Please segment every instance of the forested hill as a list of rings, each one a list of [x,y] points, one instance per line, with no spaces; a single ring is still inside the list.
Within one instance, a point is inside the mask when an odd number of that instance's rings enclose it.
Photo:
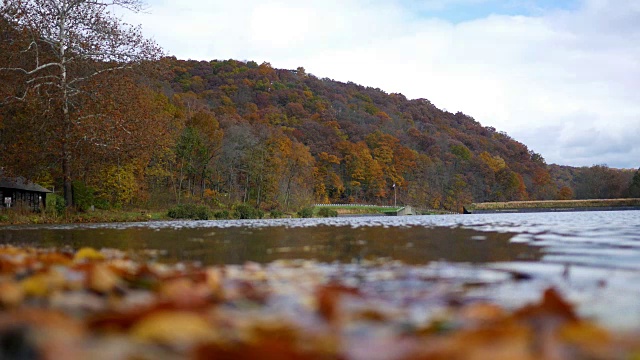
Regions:
[[[614,170],[601,165],[582,169],[547,166],[543,158],[503,132],[483,126],[467,115],[442,111],[425,99],[414,100],[359,85],[318,78],[301,69],[285,71],[251,61],[183,61],[163,56],[155,43],[145,40],[135,28],[120,28],[119,20],[106,12],[95,12],[101,2],[75,2],[60,10],[54,2],[9,2],[0,6],[0,172],[5,176],[22,176],[51,188],[63,189],[65,205],[85,209],[91,206],[117,207],[131,204],[165,208],[181,202],[201,203],[224,211],[244,203],[269,211],[295,211],[313,203],[409,204],[419,208],[432,208],[458,211],[469,202],[586,197],[640,196],[640,172]],[[105,36],[104,28],[118,30]]]
[[[267,63],[229,61],[182,61],[170,58],[165,60],[169,70],[165,76],[166,93],[178,108],[176,116],[186,119],[184,136],[207,131],[198,119],[211,118],[220,128],[221,143],[213,155],[216,160],[209,164],[215,177],[214,186],[225,192],[250,193],[256,202],[276,202],[289,199],[291,191],[311,193],[316,202],[356,202],[386,204],[393,203],[393,183],[397,186],[398,201],[424,207],[457,209],[468,202],[555,198],[559,189],[552,181],[543,158],[506,134],[484,126],[463,113],[453,114],[439,109],[426,99],[409,100],[401,94],[389,94],[377,89],[315,77],[301,68],[294,70],[275,69]],[[192,181],[197,183],[201,180],[195,172]]]

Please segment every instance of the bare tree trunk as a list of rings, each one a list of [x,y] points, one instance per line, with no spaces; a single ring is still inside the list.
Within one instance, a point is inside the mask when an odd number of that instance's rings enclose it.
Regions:
[[[261,197],[263,185],[263,176],[261,172],[260,175],[258,178],[258,183],[257,202],[257,207],[259,207],[261,203]]]
[[[66,205],[69,207],[73,205],[72,181],[71,177],[70,156],[67,146],[66,141],[63,145],[63,151],[62,149],[63,156],[62,160],[63,178],[63,193]]]
[[[291,185],[293,177],[293,175],[292,175],[288,177],[287,181],[287,185],[285,193],[285,211],[288,211],[289,209],[289,205],[291,190]]]
[[[249,195],[249,175],[247,172],[246,177],[246,181],[245,194],[243,200],[244,204],[245,203],[248,201]]]
[[[68,208],[73,206],[72,180],[71,163],[71,153],[69,147],[69,141],[71,134],[71,122],[69,104],[69,98],[67,78],[66,51],[65,41],[67,36],[66,31],[66,15],[61,15],[59,21],[58,27],[59,35],[59,40],[58,44],[59,58],[62,59],[60,68],[61,72],[60,81],[60,85],[63,92],[62,100],[64,141],[62,150],[64,195],[66,205]]]

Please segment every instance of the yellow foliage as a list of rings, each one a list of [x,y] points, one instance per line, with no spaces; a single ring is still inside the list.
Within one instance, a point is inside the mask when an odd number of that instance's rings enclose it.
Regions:
[[[611,340],[609,334],[606,330],[595,324],[587,321],[580,321],[582,322],[569,323],[562,327],[559,334],[562,340],[575,344],[594,345],[598,343],[605,343]]]
[[[214,333],[212,327],[200,316],[194,313],[174,311],[176,312],[161,312],[155,313],[146,317],[134,326],[131,331],[132,336],[140,341],[147,342],[154,342],[166,344],[178,344],[204,342],[213,338]]]
[[[54,290],[62,288],[65,284],[65,279],[61,273],[54,271],[48,271],[50,272],[36,274],[22,281],[22,290],[23,294],[29,296],[44,297]],[[15,296],[20,296],[20,290],[15,290],[18,292]]]
[[[102,260],[104,259],[104,255],[96,250],[90,247],[85,247],[78,250],[74,257],[74,261],[79,262],[77,261],[92,260]]]
[[[99,191],[100,197],[108,201],[113,205],[120,206],[130,203],[133,199],[137,188],[137,183],[135,173],[135,167],[130,164],[122,166],[111,166],[102,171],[100,175],[100,185],[97,190]]]
[[[491,156],[487,151],[483,152],[479,155],[482,160],[495,172],[497,172],[500,170],[504,169],[506,166],[504,159],[497,155],[495,156]]]
[[[26,279],[22,282],[22,290],[24,294],[31,296],[41,297],[46,296],[49,290],[47,282],[46,275],[42,274],[38,274],[30,277]]]

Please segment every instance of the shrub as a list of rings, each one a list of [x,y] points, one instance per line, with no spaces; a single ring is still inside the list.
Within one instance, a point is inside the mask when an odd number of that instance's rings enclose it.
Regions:
[[[185,204],[179,204],[169,209],[167,214],[170,218],[179,219],[209,220],[210,216],[210,212],[209,208],[203,205]]]
[[[111,204],[105,199],[100,198],[96,198],[94,203],[95,207],[95,208],[103,210],[108,210],[111,208]]]
[[[338,212],[337,211],[326,207],[321,207],[318,212],[318,216],[323,217],[336,217],[338,216]]]
[[[45,200],[46,208],[46,212],[51,213],[57,216],[64,214],[66,210],[66,206],[64,198],[62,196],[55,194],[47,194]]]
[[[263,218],[264,214],[262,211],[247,204],[241,204],[236,206],[235,211],[235,219],[259,219]]]
[[[91,187],[80,181],[73,181],[73,198],[74,204],[78,210],[83,212],[88,210],[91,206],[95,204],[95,190]]]
[[[278,219],[283,217],[284,215],[285,214],[281,211],[277,210],[274,210],[270,212],[270,218],[274,219]]]
[[[304,208],[303,208],[297,213],[299,217],[304,218],[309,218],[313,217],[313,208],[311,207],[306,207]]]
[[[213,217],[218,220],[220,220],[231,219],[230,214],[228,210],[220,210],[222,211],[218,211],[214,212]]]

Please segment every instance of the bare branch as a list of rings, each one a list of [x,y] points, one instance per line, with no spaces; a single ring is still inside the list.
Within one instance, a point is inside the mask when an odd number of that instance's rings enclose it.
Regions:
[[[131,69],[134,67],[130,65],[124,65],[122,66],[118,66],[97,71],[87,76],[81,78],[77,78],[73,80],[68,83],[69,85],[73,85],[80,82],[85,81],[101,74],[116,71],[127,69]]]
[[[50,63],[39,66],[32,70],[28,70],[21,68],[0,68],[0,71],[12,71],[21,72],[25,74],[26,75],[32,75],[42,70],[47,68],[54,67],[63,68],[62,64],[58,63]]]
[[[37,49],[37,43],[34,41],[32,41],[26,49],[20,52],[24,53],[28,52],[32,47],[36,47]]]
[[[60,78],[56,75],[46,75],[48,76],[37,77],[39,78],[34,78],[30,79],[25,82],[27,84],[32,84],[38,81],[41,81],[47,79],[58,79]]]

